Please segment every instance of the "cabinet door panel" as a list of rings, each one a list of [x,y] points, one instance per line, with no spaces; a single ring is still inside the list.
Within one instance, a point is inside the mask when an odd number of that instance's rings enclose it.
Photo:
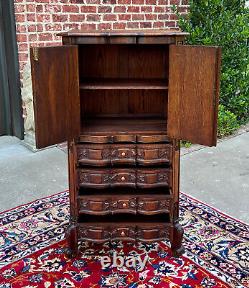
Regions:
[[[31,48],[31,57],[32,77],[34,101],[35,122],[36,144],[37,148],[42,148],[68,140],[79,135],[80,131],[80,113],[79,90],[78,67],[78,50],[77,46],[60,46],[56,47],[51,47]]]
[[[217,118],[218,106],[219,84],[220,61],[221,49],[217,47],[173,45],[171,45],[169,56],[169,83],[168,124],[168,136],[177,139],[187,140],[191,142],[209,146],[215,146],[217,141]]]

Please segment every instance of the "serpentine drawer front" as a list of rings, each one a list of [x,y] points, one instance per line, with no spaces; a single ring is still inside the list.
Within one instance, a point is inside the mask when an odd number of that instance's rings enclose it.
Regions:
[[[172,200],[171,201],[172,195],[162,195],[154,194],[153,196],[147,195],[133,196],[135,195],[127,195],[117,194],[114,196],[107,195],[93,196],[79,196],[78,199],[79,213],[95,215],[102,215],[122,213],[126,213],[151,215],[161,213],[169,213],[171,208]]]
[[[132,166],[136,165],[143,166],[155,165],[170,164],[172,160],[172,146],[168,144],[108,144],[81,144],[77,146],[77,156],[79,165],[92,166],[109,166],[128,165]]]
[[[78,163],[82,165],[97,166],[121,165],[136,165],[136,146],[131,144],[110,144],[112,145],[104,144],[82,144],[77,146],[78,159]]]
[[[171,187],[172,179],[172,173],[171,169],[161,168],[163,169],[98,169],[86,169],[82,168],[78,170],[78,183],[80,187],[85,188],[98,188],[100,189],[114,187],[148,188],[167,187]]]
[[[170,228],[170,224],[160,223],[121,223],[117,224],[113,223],[100,223],[102,224],[95,223],[83,224],[83,223],[79,225],[78,231],[79,239],[88,241],[99,242],[99,243],[114,240],[136,241],[136,240],[144,242],[151,242],[163,240],[169,238]]]

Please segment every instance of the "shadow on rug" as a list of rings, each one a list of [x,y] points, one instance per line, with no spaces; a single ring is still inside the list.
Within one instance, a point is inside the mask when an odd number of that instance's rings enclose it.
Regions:
[[[249,287],[249,241],[249,226],[229,217],[218,211],[182,193],[181,198],[181,223],[185,229],[184,244],[186,251],[183,257],[177,259],[172,256],[167,242],[147,244],[138,243],[136,245],[129,243],[116,242],[100,245],[85,243],[83,248],[84,255],[72,260],[66,258],[64,252],[66,245],[64,238],[64,230],[67,225],[69,216],[68,195],[67,191],[9,210],[0,214],[0,273],[0,287],[30,287],[54,287],[58,288],[67,287],[115,287],[119,288],[126,287],[132,288],[177,287],[189,288],[206,287]],[[102,268],[101,263],[102,256],[109,256],[112,260],[113,254],[120,256],[135,256],[147,261],[144,269],[140,271],[139,263],[133,268],[127,266]]]

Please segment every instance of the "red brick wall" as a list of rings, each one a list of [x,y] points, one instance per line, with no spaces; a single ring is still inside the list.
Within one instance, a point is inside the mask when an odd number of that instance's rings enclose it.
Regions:
[[[183,13],[187,13],[187,0],[14,0],[15,4],[15,9],[17,36],[19,55],[20,70],[22,75],[23,69],[28,60],[29,54],[29,47],[34,46],[57,45],[61,43],[61,38],[55,35],[56,33],[69,30],[73,28],[87,29],[160,29],[169,27],[177,28],[176,16],[172,13],[171,8],[173,4],[178,5]]]

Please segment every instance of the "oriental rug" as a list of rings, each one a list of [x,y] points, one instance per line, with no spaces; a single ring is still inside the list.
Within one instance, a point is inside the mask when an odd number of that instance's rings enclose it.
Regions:
[[[64,233],[69,217],[68,192],[66,191],[15,208],[0,214],[0,288],[11,288],[20,287],[24,288],[41,287],[49,288],[90,287],[142,288],[165,287],[173,288],[178,287],[186,288],[213,287],[249,287],[249,226],[220,212],[213,208],[181,192],[181,223],[185,229],[184,244],[186,251],[182,257],[174,258],[170,251],[168,242],[164,242],[148,244],[139,243],[135,246],[131,243],[114,242],[101,245],[86,243],[82,243],[82,253],[76,258],[71,260],[65,257],[66,242],[64,238]],[[114,267],[102,268],[100,261],[101,257],[107,255],[113,255],[113,253],[120,255],[132,255],[149,258],[143,271],[137,271],[140,269],[125,267]]]

